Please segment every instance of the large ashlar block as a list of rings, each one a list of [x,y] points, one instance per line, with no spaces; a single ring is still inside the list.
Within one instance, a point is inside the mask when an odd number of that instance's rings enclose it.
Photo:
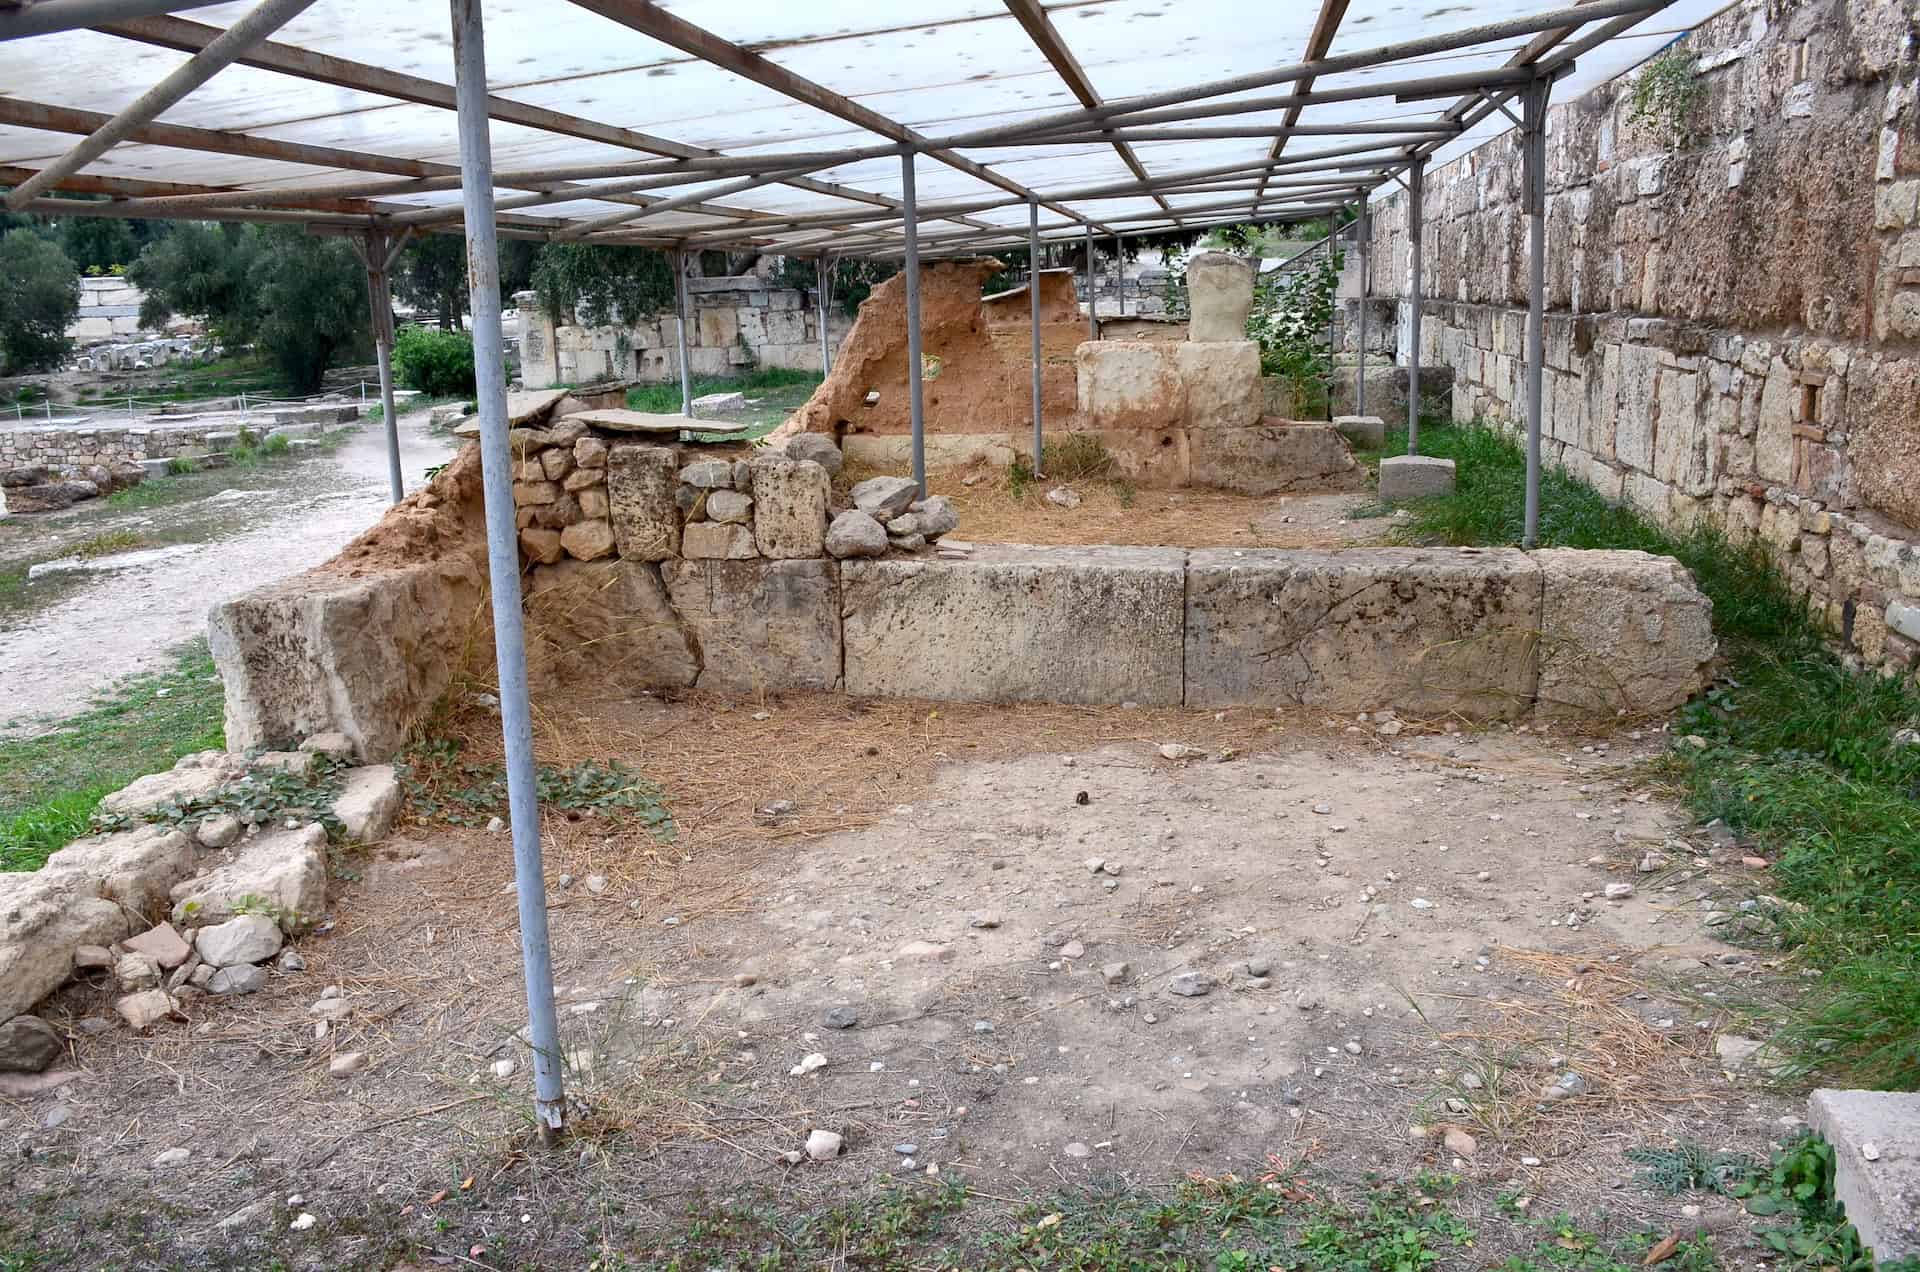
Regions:
[[[886,559],[844,562],[842,568],[847,692],[858,695],[973,701],[1031,700],[1099,704],[1177,705],[1182,697],[1181,621],[1185,552],[1152,548],[982,546],[967,560]]]
[[[621,441],[610,448],[607,461],[608,507],[619,555],[628,561],[657,562],[674,558],[680,552],[680,518],[677,503],[679,456],[673,448]]]
[[[1367,473],[1356,461],[1347,442],[1332,425],[1275,423],[1243,428],[1196,430],[1186,434],[1189,482],[1259,497],[1301,490],[1318,492],[1362,489]]]
[[[1454,492],[1456,481],[1455,460],[1417,455],[1401,455],[1384,458],[1379,467],[1378,488],[1381,501],[1391,503],[1420,498],[1443,496]]]
[[[772,559],[809,559],[823,556],[831,481],[826,469],[815,461],[768,455],[755,458],[751,463],[753,500],[753,539],[760,556]]]
[[[1223,342],[1243,339],[1253,299],[1255,264],[1248,258],[1220,252],[1203,252],[1190,257],[1187,262],[1186,275],[1189,303],[1189,339],[1198,342]]]
[[[1510,719],[1528,711],[1535,693],[1535,651],[1542,601],[1542,571],[1514,549],[1374,549],[1339,551],[1206,549],[1190,553],[1185,620],[1186,704],[1191,707],[1307,707],[1345,712],[1389,707],[1410,715],[1457,715],[1472,719]]]
[[[1657,713],[1671,710],[1708,686],[1717,649],[1711,626],[1712,602],[1698,590],[1689,571],[1673,559],[1639,552],[1551,549],[1530,554],[1544,576],[1537,710],[1543,715],[1568,716]]]
[[[1176,427],[1199,429],[1246,427],[1259,421],[1264,407],[1258,349],[1252,342],[1242,340],[1222,343],[1097,341],[1083,343],[1075,349],[1079,408],[1093,430],[1149,430]]]
[[[672,605],[703,665],[695,685],[702,690],[732,694],[801,690],[837,690],[841,679],[841,599],[838,566],[833,560],[673,561],[661,567]]]
[[[209,615],[209,643],[225,687],[227,745],[233,750],[282,747],[323,732],[345,733],[363,761],[388,759],[405,743],[409,730],[446,689],[470,650],[491,651],[486,582],[477,562],[462,552],[433,561],[361,577],[322,569],[301,574],[216,606]]]
[[[1258,346],[1249,340],[1237,339],[1220,343],[1176,342],[1159,346],[1172,352],[1177,375],[1185,391],[1184,422],[1192,430],[1242,428],[1258,423],[1265,405]]]
[[[526,589],[526,639],[530,674],[539,686],[601,685],[624,690],[652,690],[693,686],[700,670],[698,659],[671,605],[657,565],[639,561],[617,560],[590,562],[568,561],[531,570]]]

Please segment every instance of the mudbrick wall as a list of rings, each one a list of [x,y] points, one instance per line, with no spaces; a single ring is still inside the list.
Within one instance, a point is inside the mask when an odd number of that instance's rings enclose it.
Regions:
[[[1709,519],[1736,538],[1761,540],[1840,641],[1866,663],[1912,674],[1920,657],[1920,122],[1920,6],[1913,0],[1744,0],[1686,37],[1705,96],[1684,120],[1684,138],[1653,122],[1632,120],[1632,75],[1555,106],[1549,114],[1544,449],[1549,460],[1678,529]],[[1525,220],[1520,203],[1522,152],[1516,131],[1427,173],[1422,363],[1452,369],[1454,418],[1524,421]],[[1410,274],[1405,195],[1375,206],[1372,293],[1403,298]],[[1407,359],[1408,325],[1401,305],[1400,358]]]

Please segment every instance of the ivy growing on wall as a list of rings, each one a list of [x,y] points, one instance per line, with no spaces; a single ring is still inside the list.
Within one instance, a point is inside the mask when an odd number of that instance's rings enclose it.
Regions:
[[[1629,123],[1646,124],[1665,135],[1670,146],[1677,147],[1685,143],[1692,132],[1691,118],[1707,97],[1707,87],[1699,72],[1695,54],[1675,44],[1664,50],[1644,64],[1632,87],[1628,117]]]
[[[617,319],[636,322],[673,309],[675,298],[673,270],[669,255],[649,248],[572,243],[550,243],[543,246],[535,260],[531,281],[544,311],[557,317],[571,314],[583,326],[609,325]]]

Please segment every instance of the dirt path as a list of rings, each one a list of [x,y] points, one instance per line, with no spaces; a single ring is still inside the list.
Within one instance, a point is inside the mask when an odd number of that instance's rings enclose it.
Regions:
[[[59,594],[59,601],[0,619],[0,732],[31,727],[35,720],[72,714],[113,681],[162,664],[169,648],[204,632],[208,609],[222,600],[322,562],[375,521],[388,505],[385,435],[379,425],[367,425],[325,456],[271,466],[243,484],[178,505],[122,513],[81,505],[79,516],[48,520],[5,545],[16,555],[42,543],[55,550],[84,536],[126,529],[165,546],[124,553],[125,567],[62,575],[45,575],[26,585]],[[429,431],[427,411],[401,417],[402,467],[409,489],[423,481],[426,468],[446,462],[453,442]]]

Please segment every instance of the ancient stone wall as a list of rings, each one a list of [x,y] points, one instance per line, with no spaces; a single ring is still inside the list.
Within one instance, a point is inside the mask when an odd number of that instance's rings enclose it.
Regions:
[[[1864,662],[1908,670],[1920,655],[1920,260],[1920,7],[1911,0],[1745,0],[1687,37],[1707,93],[1678,144],[1663,126],[1631,120],[1631,75],[1549,112],[1544,442],[1547,458],[1672,527],[1709,520],[1738,538],[1764,541],[1812,608]],[[1424,236],[1426,308],[1420,361],[1451,369],[1454,417],[1522,424],[1527,260],[1518,133],[1510,133],[1428,174]],[[1406,198],[1376,204],[1371,286],[1375,295],[1403,296],[1409,275]],[[1399,361],[1407,362],[1408,323],[1401,305]]]
[[[236,437],[230,420],[216,425],[186,425],[175,427],[64,428],[53,427],[0,432],[0,472],[26,467],[66,469],[201,454],[224,449]]]

